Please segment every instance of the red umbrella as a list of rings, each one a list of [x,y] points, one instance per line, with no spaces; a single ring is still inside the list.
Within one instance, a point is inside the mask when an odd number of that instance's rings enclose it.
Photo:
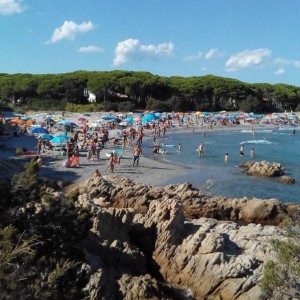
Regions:
[[[87,120],[87,119],[83,117],[80,117],[76,120],[83,122]]]

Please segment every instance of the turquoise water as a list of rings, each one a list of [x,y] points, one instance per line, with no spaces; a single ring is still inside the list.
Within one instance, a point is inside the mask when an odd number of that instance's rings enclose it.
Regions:
[[[300,127],[296,128],[296,135],[291,135],[292,127],[281,127],[269,129],[256,129],[254,136],[250,130],[244,130],[240,129],[224,131],[211,130],[206,130],[205,135],[199,130],[193,133],[167,133],[166,139],[159,139],[158,143],[169,152],[165,155],[156,155],[155,159],[161,159],[168,163],[190,166],[191,170],[187,176],[180,176],[179,173],[177,178],[167,183],[168,184],[187,181],[191,182],[193,186],[202,190],[208,195],[220,195],[230,197],[242,197],[275,198],[287,203],[300,203]],[[296,183],[292,185],[287,185],[280,182],[279,178],[269,178],[253,176],[249,176],[244,173],[244,169],[237,167],[242,162],[246,162],[250,160],[259,161],[264,160],[281,163],[285,169],[285,174],[296,178]],[[200,157],[197,150],[200,142],[204,142],[204,157]],[[144,145],[147,154],[151,156],[151,144],[150,143]],[[244,144],[245,150],[245,156],[241,157],[239,152],[241,144]],[[253,158],[250,155],[250,148],[254,148],[255,154]],[[224,161],[225,153],[228,153],[229,157],[228,163]],[[178,152],[178,143],[182,143],[182,152]]]

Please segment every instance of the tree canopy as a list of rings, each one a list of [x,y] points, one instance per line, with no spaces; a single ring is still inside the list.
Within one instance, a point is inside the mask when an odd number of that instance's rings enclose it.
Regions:
[[[26,105],[30,109],[42,108],[47,101],[54,101],[53,109],[61,108],[68,103],[75,104],[88,104],[88,92],[95,94],[97,103],[102,104],[102,109],[114,107],[117,111],[125,107],[131,107],[135,109],[145,109],[149,107],[154,107],[158,110],[173,110],[174,106],[186,111],[191,110],[211,111],[226,110],[241,110],[257,112],[282,111],[295,111],[300,109],[300,87],[284,84],[256,83],[252,84],[233,79],[209,75],[205,76],[181,77],[177,76],[169,77],[158,76],[147,72],[139,72],[115,70],[117,71],[78,71],[70,73],[56,74],[42,74],[38,75],[28,74],[0,74],[0,98],[2,102],[14,103],[18,100],[18,105]],[[122,102],[128,102],[125,106]]]

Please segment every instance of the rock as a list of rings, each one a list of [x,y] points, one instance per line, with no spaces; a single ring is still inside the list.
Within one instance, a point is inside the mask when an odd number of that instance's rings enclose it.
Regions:
[[[172,299],[171,294],[176,290],[183,291],[185,299],[260,299],[263,294],[258,284],[263,272],[264,261],[272,254],[267,242],[274,238],[283,239],[283,233],[277,225],[287,216],[299,213],[299,205],[285,205],[274,199],[265,200],[252,198],[233,199],[224,197],[207,197],[200,191],[192,187],[190,183],[174,184],[163,188],[137,184],[127,179],[112,176],[108,178],[92,178],[74,188],[79,188],[79,195],[76,202],[76,206],[88,208],[93,215],[93,225],[88,237],[82,244],[86,252],[86,261],[90,268],[89,282],[86,288],[95,298],[109,294],[111,298],[134,299]],[[272,170],[273,166],[263,170]],[[71,188],[68,192],[73,193]]]
[[[120,291],[122,295],[122,299],[130,300],[143,299],[167,299],[166,297],[160,288],[158,282],[153,278],[149,275],[139,276],[140,277],[123,274],[121,278],[117,281],[120,287]]]
[[[282,183],[289,184],[293,184],[295,183],[295,179],[292,177],[288,176],[284,175],[286,176],[281,176],[280,180]]]
[[[254,161],[245,163],[238,165],[241,167],[246,168],[246,173],[249,175],[257,175],[270,177],[281,176],[284,174],[284,169],[280,163],[271,163],[267,161],[253,162]]]

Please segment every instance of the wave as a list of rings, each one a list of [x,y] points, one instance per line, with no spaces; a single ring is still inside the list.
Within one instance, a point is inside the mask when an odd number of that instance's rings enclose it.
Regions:
[[[296,130],[300,130],[300,129],[299,125],[298,127],[293,126],[290,126],[286,127],[279,127],[278,130],[283,131],[290,131],[295,129]]]
[[[205,189],[208,190],[212,188],[214,186],[215,182],[215,181],[210,179],[208,180],[207,180],[205,185]]]
[[[270,129],[254,129],[255,131],[255,133],[271,133],[274,131]],[[248,133],[252,134],[253,131],[251,130],[243,130],[240,132],[244,133]]]
[[[239,144],[276,144],[276,143],[266,140],[250,140],[248,141],[244,141]]]

